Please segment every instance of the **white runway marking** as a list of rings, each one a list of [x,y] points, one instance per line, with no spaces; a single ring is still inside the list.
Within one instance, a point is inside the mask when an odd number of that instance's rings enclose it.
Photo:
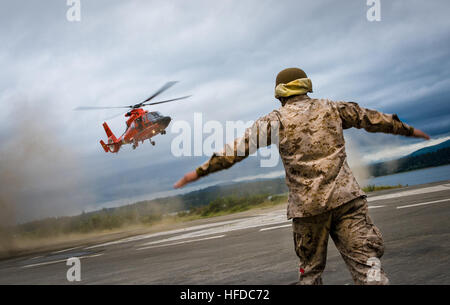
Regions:
[[[448,201],[450,201],[450,198],[446,199],[445,199],[433,201],[420,203],[408,205],[398,206],[395,208],[400,209],[412,207],[427,205],[435,203],[443,202]]]
[[[138,248],[135,250],[143,250],[155,248],[162,247],[177,245],[194,242],[208,240],[220,238],[221,238],[227,235],[217,235],[219,236],[214,236],[205,238],[189,240],[188,241],[184,241],[173,243],[161,245],[150,246],[146,247]]]
[[[271,230],[280,228],[291,227],[292,225],[293,224],[289,224],[285,225],[275,226],[273,227],[263,228],[259,230],[260,232],[263,231]]]
[[[232,231],[247,229],[252,228],[278,224],[287,222],[286,217],[285,210],[280,210],[268,213],[262,216],[245,218],[233,223],[202,230],[187,233],[175,236],[161,240],[154,241],[142,244],[141,246],[146,246],[164,242],[192,238],[224,233]],[[279,212],[283,211],[283,213]]]
[[[81,247],[72,247],[74,248],[70,248],[66,249],[53,252],[52,253],[52,254],[56,254],[65,252],[79,248]]]
[[[367,198],[368,202],[380,200],[391,199],[396,198],[413,195],[418,195],[433,192],[441,191],[450,190],[450,184],[443,184],[441,185],[435,186],[416,189],[412,190],[402,191],[391,194],[382,195],[369,197]]]
[[[367,208],[372,209],[373,209],[385,207],[385,205],[379,205],[377,206],[373,205],[375,206],[370,206]]]
[[[68,259],[62,259],[60,260],[52,261],[40,263],[32,264],[19,267],[22,268],[29,268],[34,267],[47,265],[59,263],[68,261],[66,260]],[[79,259],[90,258],[101,256],[104,254],[102,253],[98,254],[91,255],[83,256],[78,257]]]
[[[84,248],[86,250],[104,246],[108,246],[113,245],[129,242],[135,241],[161,236],[186,232],[212,227],[216,226],[225,225],[241,221],[243,219],[234,219],[236,220],[225,221],[207,224],[194,226],[180,229],[173,230],[160,232],[141,235],[131,237],[122,239],[116,241],[108,242]]]

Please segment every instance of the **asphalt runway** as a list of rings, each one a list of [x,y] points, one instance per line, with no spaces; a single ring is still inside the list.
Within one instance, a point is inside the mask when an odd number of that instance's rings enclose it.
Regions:
[[[101,244],[89,245],[4,260],[0,261],[0,284],[290,284],[296,281],[298,276],[297,259],[293,246],[291,223],[286,220],[286,211],[279,207],[250,216],[240,217],[239,213],[235,218],[217,218],[203,224],[170,231],[140,235]],[[390,279],[391,284],[450,284],[450,181],[429,184],[373,193],[369,195],[369,212],[375,223],[382,231],[386,249],[381,262]],[[330,239],[327,265],[323,276],[324,284],[353,284],[350,275],[341,257]],[[79,257],[81,261],[81,282],[67,282],[66,274],[70,266],[65,265],[68,257]]]

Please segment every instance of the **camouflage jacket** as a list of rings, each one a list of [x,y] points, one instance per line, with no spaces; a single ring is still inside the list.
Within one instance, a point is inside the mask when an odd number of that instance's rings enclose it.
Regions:
[[[410,136],[414,132],[414,128],[400,121],[396,114],[386,114],[360,107],[357,103],[349,102],[335,102],[324,99],[312,99],[305,95],[290,97],[283,106],[260,118],[245,132],[244,136],[225,146],[224,151],[220,153],[214,153],[208,161],[196,169],[198,175],[203,176],[227,168],[240,161],[260,147],[271,144],[271,130],[270,126],[266,128],[268,122],[279,124],[278,149],[285,168],[287,185],[289,189],[288,206],[287,214],[288,218],[314,216],[335,208],[365,194],[361,189],[353,175],[347,163],[343,130],[353,127],[362,128],[370,132],[380,132]],[[239,147],[245,147],[245,153],[239,154]],[[268,141],[260,141],[262,133]],[[227,155],[223,152],[227,151],[235,152]],[[258,136],[254,137],[255,132]]]

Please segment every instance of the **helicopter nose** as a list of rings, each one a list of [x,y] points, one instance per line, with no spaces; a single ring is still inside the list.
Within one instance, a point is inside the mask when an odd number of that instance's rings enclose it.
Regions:
[[[164,127],[164,128],[168,126],[169,125],[171,121],[171,117],[167,116],[166,116],[161,119],[161,123]]]

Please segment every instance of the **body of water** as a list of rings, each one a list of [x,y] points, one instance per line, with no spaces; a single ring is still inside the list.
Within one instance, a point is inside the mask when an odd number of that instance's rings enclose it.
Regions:
[[[367,185],[396,185],[400,184],[405,185],[414,185],[440,181],[446,180],[450,180],[450,165],[443,166],[435,167],[401,173],[367,179],[359,184],[363,187]],[[111,208],[133,203],[144,200],[150,200],[155,198],[159,198],[183,194],[202,189],[211,186],[220,184],[220,182],[215,182],[202,184],[179,190],[171,190],[139,196],[115,200],[98,205],[86,207],[84,211],[92,211],[104,208]],[[255,178],[269,178],[284,177],[284,170],[282,171],[276,171],[265,174],[242,177],[235,180],[225,181],[226,183],[250,181],[255,180]]]
[[[414,185],[427,183],[440,181],[445,180],[450,180],[450,165],[443,165],[445,166],[434,167],[400,173],[372,178],[367,180],[366,185],[396,185],[400,184],[405,185]]]

